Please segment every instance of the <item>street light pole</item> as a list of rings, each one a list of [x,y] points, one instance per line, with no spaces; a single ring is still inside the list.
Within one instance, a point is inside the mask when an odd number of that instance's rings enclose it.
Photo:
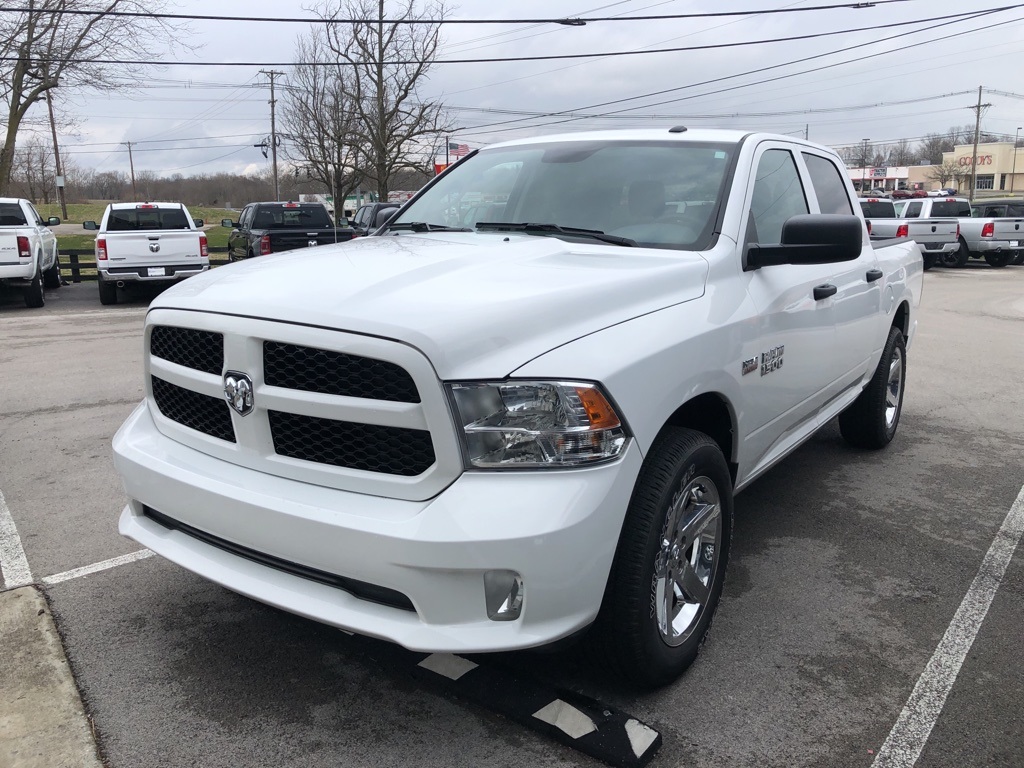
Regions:
[[[1013,161],[1011,175],[1011,182],[1010,193],[1012,194],[1014,190],[1015,169],[1017,150],[1017,144],[1022,127],[1017,127],[1013,147]]]
[[[861,195],[865,194],[866,178],[867,155],[870,139],[865,138],[861,140],[862,142],[862,174]]]

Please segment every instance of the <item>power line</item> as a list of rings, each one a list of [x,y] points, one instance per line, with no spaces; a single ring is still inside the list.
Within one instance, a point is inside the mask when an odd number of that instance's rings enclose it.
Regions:
[[[532,18],[520,19],[464,19],[452,18],[418,19],[357,18],[345,19],[326,19],[318,17],[268,17],[151,13],[136,11],[100,11],[67,9],[49,12],[54,15],[127,17],[185,21],[206,21],[321,24],[326,25],[384,24],[423,25],[465,25],[480,24],[487,25],[556,24],[570,26],[581,26],[592,23],[615,21],[657,21],[744,16],[853,9],[860,10],[878,6],[917,1],[913,0],[871,0],[867,2],[852,2],[835,5],[823,5],[792,8],[636,16]],[[37,8],[13,7],[0,7],[0,12],[43,13]]]
[[[550,112],[547,116],[559,117],[571,111],[594,109],[630,101],[657,96],[749,76],[819,59],[837,54],[851,51],[958,23],[963,20],[943,22],[924,29],[911,31],[856,45],[735,74],[648,93],[589,105],[575,109]],[[625,108],[609,114],[613,114],[713,95],[750,87],[862,61],[858,58],[846,60],[717,90],[654,103]],[[881,55],[937,42],[964,34],[957,33],[909,44],[900,49],[890,49],[875,55]],[[579,118],[568,118],[541,124],[523,125],[510,128],[499,128],[488,133],[498,133],[525,128],[535,128],[571,122]],[[506,126],[512,123],[522,123],[537,118],[522,118],[512,121],[505,121],[482,126],[475,126],[476,129],[493,126]],[[984,30],[974,29],[967,32],[987,31],[993,27],[1021,21],[1017,18],[991,25]],[[977,13],[970,18],[980,18],[998,11],[989,10]]]
[[[965,20],[988,14],[1024,8],[1024,2],[1013,5],[914,20],[801,35],[726,43],[653,49],[595,52],[535,56],[447,59],[413,59],[388,61],[388,65],[412,65],[429,64],[434,65],[504,63],[602,58],[729,49],[750,46],[800,41],[929,23],[934,21]],[[287,62],[221,62],[106,59],[85,59],[77,60],[55,57],[39,56],[29,60],[41,62],[83,63],[131,66],[255,67],[290,67],[294,66],[313,67],[353,67],[364,66],[372,62],[329,61]],[[23,61],[26,57],[4,56],[0,61]],[[878,40],[863,45],[876,44]]]

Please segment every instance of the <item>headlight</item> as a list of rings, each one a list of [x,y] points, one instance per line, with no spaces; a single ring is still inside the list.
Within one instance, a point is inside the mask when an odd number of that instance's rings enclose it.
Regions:
[[[627,433],[619,417],[598,385],[582,382],[506,381],[502,382],[461,382],[448,385],[460,425],[464,431],[468,463],[474,468],[491,468],[569,467],[592,464],[617,458],[625,446]]]

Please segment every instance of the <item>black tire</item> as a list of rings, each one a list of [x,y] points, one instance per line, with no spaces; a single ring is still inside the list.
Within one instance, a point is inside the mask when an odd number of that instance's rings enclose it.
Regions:
[[[670,427],[659,436],[645,460],[631,498],[601,608],[593,633],[593,650],[601,663],[627,683],[647,689],[671,683],[693,663],[707,634],[721,595],[730,551],[733,514],[732,478],[719,446],[705,434],[689,429]],[[678,627],[662,619],[671,613],[679,623]],[[683,580],[692,593],[684,596]],[[664,588],[671,583],[671,594]]]
[[[44,287],[50,289],[58,289],[61,285],[61,273],[60,269],[59,256],[55,260],[53,265],[44,274]]]
[[[1015,257],[1012,263],[1014,265],[1024,265],[1024,250],[1019,250],[1015,252]]]
[[[1013,254],[1010,251],[1005,253],[990,253],[985,255],[985,260],[991,267],[998,268],[1006,267],[1010,263],[1013,258]]]
[[[41,270],[37,269],[36,273],[29,285],[23,289],[23,294],[25,303],[28,308],[38,308],[44,306],[45,302],[43,280]]]
[[[113,305],[117,303],[117,292],[116,285],[99,278],[98,282],[100,302],[104,305]]]
[[[882,449],[890,443],[897,430],[902,409],[906,372],[906,348],[902,332],[893,326],[890,331],[880,360],[872,379],[856,400],[838,416],[841,435],[853,446],[866,449]]]
[[[955,260],[949,266],[961,268],[966,266],[969,260],[971,255],[965,240],[961,237],[959,240],[959,248],[955,255]]]
[[[937,255],[933,253],[926,253],[922,255],[923,265],[923,270],[927,271],[936,265],[937,259]]]

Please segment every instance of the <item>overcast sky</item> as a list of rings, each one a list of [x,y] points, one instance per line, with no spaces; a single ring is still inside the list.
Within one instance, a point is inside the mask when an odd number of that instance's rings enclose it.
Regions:
[[[714,45],[840,32],[829,36],[726,48],[549,61],[436,65],[421,95],[444,99],[460,128],[451,139],[475,147],[518,136],[599,128],[685,125],[765,130],[803,136],[832,145],[917,139],[953,125],[973,124],[978,86],[985,86],[982,129],[1012,137],[1024,122],[1024,82],[1020,76],[1024,39],[1024,6],[978,18],[950,19],[854,31],[990,9],[1009,4],[1006,0],[899,0],[866,7],[720,18],[626,21],[633,16],[838,6],[844,0],[618,0],[465,0],[451,12],[454,19],[511,19],[617,16],[624,20],[573,26],[549,24],[445,25],[442,58],[494,58],[618,52]],[[133,142],[135,169],[166,175],[220,171],[255,172],[270,166],[255,145],[270,133],[267,79],[256,66],[172,66],[139,71],[140,80],[151,86],[126,97],[83,93],[62,99],[63,108],[78,119],[77,132],[60,137],[65,152],[76,164],[101,170],[128,170],[127,151],[119,142]],[[309,29],[303,24],[194,20],[189,40],[197,49],[179,60],[223,63],[240,60],[274,66],[294,61],[295,40]],[[225,16],[307,17],[310,3],[296,0],[176,0],[173,12]],[[506,111],[569,113],[541,118],[502,113]],[[585,116],[615,112],[604,119]]]

